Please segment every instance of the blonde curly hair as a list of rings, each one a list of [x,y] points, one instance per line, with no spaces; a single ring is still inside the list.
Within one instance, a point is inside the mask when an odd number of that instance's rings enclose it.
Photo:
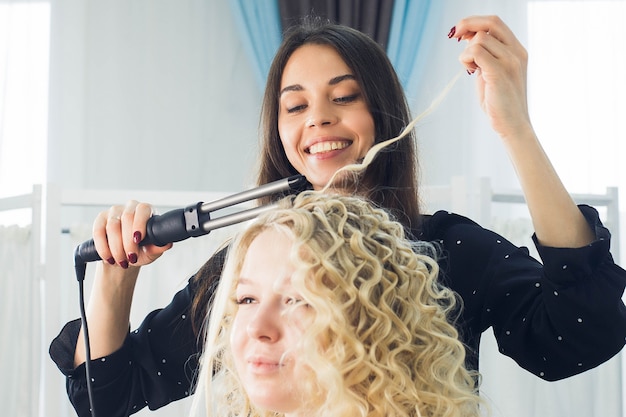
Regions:
[[[283,232],[294,242],[289,258],[295,269],[290,283],[313,311],[312,323],[308,325],[299,345],[297,363],[309,375],[306,398],[302,398],[303,409],[316,410],[313,414],[321,416],[459,416],[478,416],[481,401],[477,391],[478,375],[465,369],[465,350],[452,323],[458,307],[456,295],[438,282],[439,270],[433,245],[422,242],[416,243],[406,239],[403,227],[385,211],[360,198],[311,192],[305,192],[280,202],[280,208],[263,215],[237,237],[231,247],[209,316],[202,369],[199,380],[204,389],[208,416],[272,416],[280,414],[256,408],[248,399],[237,376],[229,346],[231,324],[238,307],[234,294],[237,277],[250,244],[263,231],[273,229]]]

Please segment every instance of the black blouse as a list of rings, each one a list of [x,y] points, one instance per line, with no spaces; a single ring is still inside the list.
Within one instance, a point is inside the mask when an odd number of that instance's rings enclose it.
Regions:
[[[529,256],[527,248],[518,248],[501,236],[480,226],[467,218],[442,211],[425,217],[419,239],[435,243],[441,250],[441,276],[444,282],[461,296],[463,306],[456,325],[467,348],[469,368],[478,369],[478,352],[481,333],[492,326],[501,353],[511,357],[522,367],[543,379],[551,381],[565,378],[595,367],[609,359],[622,349],[626,336],[626,309],[622,301],[626,280],[626,272],[614,263],[610,252],[610,232],[603,227],[595,210],[587,206],[579,207],[596,234],[596,240],[588,246],[574,249],[543,247],[533,238],[544,264]],[[96,410],[99,415],[108,417],[127,416],[146,406],[153,410],[191,394],[201,344],[191,328],[190,307],[196,288],[191,278],[188,285],[176,294],[169,305],[148,315],[138,329],[131,332],[121,348],[112,354],[92,361],[91,376]],[[79,417],[90,416],[84,364],[73,368],[74,351],[80,327],[80,319],[66,324],[50,345],[50,355],[67,379],[67,393]]]

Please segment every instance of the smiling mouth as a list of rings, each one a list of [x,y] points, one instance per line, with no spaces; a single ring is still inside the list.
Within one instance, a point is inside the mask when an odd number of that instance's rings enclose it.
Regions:
[[[312,155],[338,150],[344,149],[351,145],[352,142],[348,141],[329,141],[327,142],[320,142],[313,145],[306,150],[306,152]]]

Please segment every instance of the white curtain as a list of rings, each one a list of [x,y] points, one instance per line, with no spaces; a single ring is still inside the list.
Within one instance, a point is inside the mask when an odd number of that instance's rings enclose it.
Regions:
[[[41,182],[45,173],[48,61],[49,4],[47,0],[0,0],[0,196],[5,196],[26,193],[31,189],[33,183]]]
[[[0,331],[3,341],[0,345],[0,368],[5,376],[0,387],[0,400],[4,415],[21,416],[36,416],[38,411],[38,398],[42,356],[41,347],[41,319],[39,282],[33,263],[33,245],[30,227],[12,226],[0,226],[0,303]]]

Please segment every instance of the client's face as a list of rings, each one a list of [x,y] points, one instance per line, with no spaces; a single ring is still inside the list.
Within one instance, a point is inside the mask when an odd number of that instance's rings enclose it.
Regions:
[[[300,298],[291,285],[291,279],[294,269],[288,260],[292,244],[288,237],[276,231],[266,230],[256,237],[249,248],[236,287],[236,301],[239,306],[234,318],[230,339],[236,369],[248,396],[255,405],[264,409],[278,412],[289,413],[297,412],[303,398],[307,398],[300,385],[302,378],[296,375],[294,360],[298,357],[294,351],[303,332],[303,328],[311,310],[305,305],[298,305]]]

